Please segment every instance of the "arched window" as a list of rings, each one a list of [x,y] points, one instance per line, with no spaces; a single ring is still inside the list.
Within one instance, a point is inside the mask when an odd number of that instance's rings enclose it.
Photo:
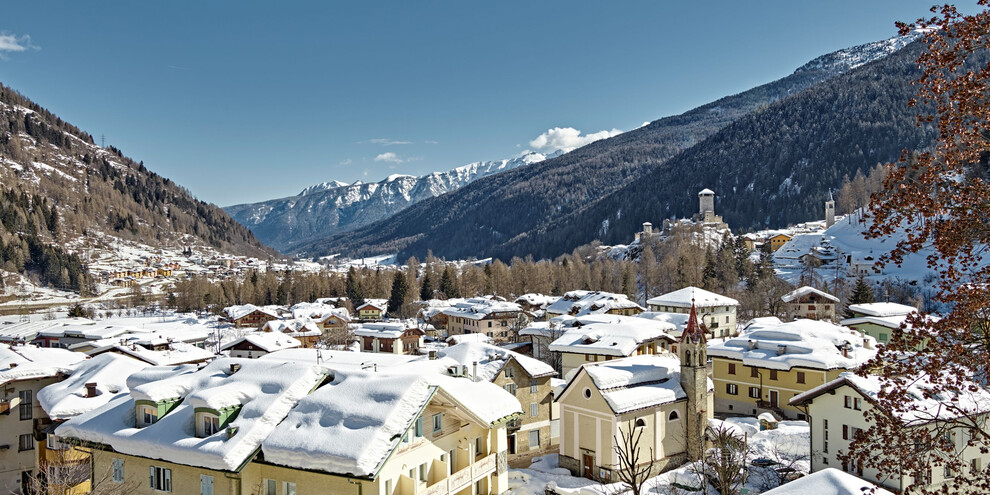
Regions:
[[[592,395],[592,393],[590,389],[589,388],[585,388],[584,391],[584,396],[586,399],[590,399]]]
[[[639,428],[640,427],[645,427],[646,425],[646,423],[644,419],[640,418],[635,421],[635,427]]]
[[[668,416],[668,421],[674,421],[679,419],[679,415],[678,415],[677,411],[671,411]]]

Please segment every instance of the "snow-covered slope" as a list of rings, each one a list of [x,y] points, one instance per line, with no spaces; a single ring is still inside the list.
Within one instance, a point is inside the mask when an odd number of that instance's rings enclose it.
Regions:
[[[888,39],[868,43],[836,51],[817,58],[798,68],[795,72],[814,70],[822,70],[841,73],[851,70],[868,63],[885,57],[899,50],[922,36],[921,32],[913,32],[905,36],[896,36]]]
[[[246,226],[264,243],[282,251],[296,244],[355,229],[390,216],[421,200],[441,195],[460,188],[478,179],[500,172],[536,163],[560,155],[560,150],[549,154],[532,152],[510,159],[475,162],[444,172],[436,172],[420,177],[395,174],[379,182],[346,184],[339,181],[331,181],[307,187],[299,195],[257,203],[231,206],[224,208],[234,219]]]

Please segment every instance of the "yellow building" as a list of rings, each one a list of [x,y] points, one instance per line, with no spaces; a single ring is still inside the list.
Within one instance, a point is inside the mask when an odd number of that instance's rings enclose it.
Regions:
[[[93,455],[93,472],[113,472],[113,479],[134,494],[257,494],[276,495],[352,493],[388,495],[504,493],[507,489],[506,423],[521,413],[518,401],[493,384],[435,374],[429,361],[421,368],[392,373],[333,369],[308,363],[268,360],[221,359],[194,373],[179,371],[162,380],[163,372],[135,374],[130,381],[137,383],[128,397],[70,420],[58,428],[58,434],[83,442],[98,455]]]
[[[387,310],[387,301],[382,299],[369,299],[355,309],[358,314],[358,318],[363,321],[379,321],[383,319]]]
[[[786,404],[795,396],[835,379],[842,372],[857,368],[875,355],[875,340],[858,332],[823,321],[800,320],[784,323],[776,318],[771,317],[752,320],[739,336],[709,346],[708,352],[712,362],[712,375],[715,386],[715,413],[754,415],[769,411],[780,417],[804,419],[804,412]]]
[[[631,357],[608,362],[583,365],[569,381],[557,400],[560,406],[561,430],[559,465],[570,470],[573,475],[605,481],[615,481],[619,461],[616,446],[622,444],[624,438],[639,440],[639,457],[645,463],[653,460],[655,472],[665,471],[701,456],[708,420],[712,418],[712,395],[705,365],[705,337],[692,310],[691,319],[679,343],[679,357],[647,355]]]
[[[771,251],[776,251],[782,247],[785,244],[791,240],[791,236],[781,233],[773,236],[766,241],[769,242]]]

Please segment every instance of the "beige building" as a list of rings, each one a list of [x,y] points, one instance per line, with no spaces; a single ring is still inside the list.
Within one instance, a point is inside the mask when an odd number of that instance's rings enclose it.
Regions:
[[[496,342],[515,342],[514,330],[518,330],[517,320],[522,312],[522,308],[517,304],[489,298],[473,298],[457,303],[451,307],[443,309],[442,313],[446,316],[446,326],[448,336],[474,333],[482,333]]]
[[[840,373],[857,368],[876,355],[875,340],[860,333],[828,322],[812,320],[798,320],[785,323],[774,317],[753,319],[739,336],[709,346],[708,352],[712,362],[712,375],[715,386],[715,412],[722,414],[756,415],[768,411],[780,417],[804,420],[804,411],[787,405],[793,397],[822,385],[838,377]]]
[[[566,377],[574,370],[585,364],[644,354],[658,354],[667,352],[674,339],[668,332],[676,327],[670,323],[631,316],[624,316],[604,314],[594,314],[581,317],[558,317],[551,321],[551,325],[559,324],[563,332],[557,339],[550,343],[548,351],[561,353],[562,374]]]
[[[425,333],[417,327],[411,327],[399,322],[381,322],[379,323],[364,323],[354,329],[354,334],[359,341],[363,352],[387,353],[396,354],[416,354],[418,349],[422,346]]]
[[[901,494],[914,483],[920,483],[933,492],[955,476],[985,477],[984,470],[990,461],[990,453],[980,453],[980,441],[968,446],[969,436],[959,425],[943,434],[935,431],[961,412],[983,416],[987,413],[979,404],[990,402],[990,393],[975,384],[976,392],[967,392],[964,398],[947,400],[955,407],[946,407],[942,401],[924,399],[924,380],[914,382],[912,395],[918,398],[911,406],[912,412],[901,418],[907,428],[928,428],[927,437],[950,442],[955,456],[966,466],[963,472],[953,472],[942,467],[930,468],[922,472],[902,472],[893,476],[883,475],[868,467],[843,463],[838,456],[847,451],[857,431],[869,429],[872,425],[865,415],[875,407],[875,400],[883,385],[878,377],[861,377],[851,373],[844,373],[824,385],[794,398],[790,404],[805,411],[811,426],[811,473],[831,468],[837,468]],[[918,455],[941,455],[923,449]],[[897,459],[892,459],[891,464],[897,466]]]
[[[781,299],[784,303],[789,319],[796,319],[800,318],[817,320],[836,321],[836,306],[839,302],[838,298],[832,295],[808,286],[803,286],[782,296]]]
[[[74,365],[85,359],[85,355],[58,348],[41,348],[29,345],[10,346],[0,343],[0,434],[0,492],[23,494],[38,474],[36,467],[39,456],[35,436],[51,421],[37,399],[39,391],[66,378]]]
[[[709,338],[717,338],[737,335],[737,322],[736,317],[739,304],[737,300],[695,287],[686,287],[681,289],[649,299],[647,303],[651,311],[666,313],[675,313],[688,314],[692,307],[696,308],[701,325],[706,328]]]
[[[508,491],[506,423],[521,414],[518,401],[494,384],[438,375],[432,360],[391,373],[329,368],[315,364],[268,359],[221,359],[198,371],[145,371],[132,375],[130,396],[66,421],[56,432],[64,437],[83,442],[98,455],[92,455],[93,472],[113,472],[113,479],[134,494],[183,493],[204,495],[354,493],[386,495],[441,494],[481,495]]]
[[[575,475],[593,479],[616,481],[615,472],[620,462],[615,447],[625,435],[640,439],[640,459],[655,461],[656,472],[671,469],[689,460],[698,459],[702,455],[705,430],[713,411],[711,385],[706,372],[705,339],[695,317],[694,324],[688,326],[680,342],[680,359],[670,356],[643,355],[606,362],[583,365],[569,381],[557,399],[561,416],[560,466],[570,470]]]
[[[449,373],[458,376],[468,376],[481,381],[489,381],[497,385],[516,398],[522,406],[523,414],[507,424],[507,448],[510,459],[517,455],[548,449],[557,444],[558,417],[553,414],[553,389],[550,379],[558,374],[548,364],[503,348],[481,343],[466,342],[446,348],[438,353],[438,361],[446,365]]]

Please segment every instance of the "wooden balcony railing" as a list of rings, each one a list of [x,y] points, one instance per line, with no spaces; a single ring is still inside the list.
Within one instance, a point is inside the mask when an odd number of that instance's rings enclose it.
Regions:
[[[440,480],[420,492],[420,495],[445,495],[457,492],[468,486],[473,482],[494,472],[496,465],[496,454],[491,454],[454,473],[450,476]]]

